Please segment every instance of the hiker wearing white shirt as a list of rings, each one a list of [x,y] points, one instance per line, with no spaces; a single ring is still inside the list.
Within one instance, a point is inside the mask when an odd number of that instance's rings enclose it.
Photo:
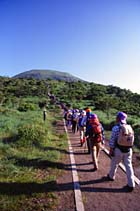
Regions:
[[[109,144],[110,148],[110,156],[112,156],[111,165],[110,170],[108,176],[107,175],[108,180],[113,181],[115,180],[116,172],[120,162],[123,161],[124,164],[126,169],[127,180],[128,184],[124,187],[130,192],[133,191],[134,187],[135,187],[134,174],[133,168],[132,165],[132,143],[130,144],[126,142],[125,138],[127,135],[127,130],[125,135],[124,133],[124,145],[123,142],[123,136],[120,137],[121,132],[123,135],[122,127],[125,128],[129,128],[127,129],[131,131],[128,134],[128,140],[126,141],[128,141],[135,138],[134,137],[133,131],[130,125],[127,125],[126,118],[127,120],[127,114],[126,114],[123,112],[118,112],[116,119],[117,124],[112,128],[112,132]],[[129,135],[129,134],[133,134],[131,135]],[[119,140],[120,139],[122,140]]]

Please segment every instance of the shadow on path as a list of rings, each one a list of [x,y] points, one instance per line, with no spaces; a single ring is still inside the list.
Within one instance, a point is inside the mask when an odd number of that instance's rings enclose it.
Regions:
[[[8,182],[0,183],[0,194],[13,195],[19,195],[23,194],[27,195],[31,195],[34,193],[40,193],[55,192],[59,192],[64,191],[73,190],[74,185],[77,185],[70,182],[71,183],[57,184],[56,181],[51,181],[49,182],[43,183],[41,184],[33,182],[29,183],[18,183],[16,182],[12,183]],[[80,186],[76,186],[79,188],[77,189],[81,188],[81,191],[90,192],[126,192],[128,191],[124,188],[111,188],[93,187],[85,187],[85,185],[96,184],[98,183],[99,184],[106,181],[105,177],[102,177],[102,178],[95,180],[88,181],[84,181],[80,182]]]

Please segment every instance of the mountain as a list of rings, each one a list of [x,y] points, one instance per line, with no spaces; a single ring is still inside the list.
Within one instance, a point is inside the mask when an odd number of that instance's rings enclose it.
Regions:
[[[83,81],[85,81],[81,79],[70,74],[66,72],[57,71],[53,70],[45,70],[33,69],[35,70],[31,70],[23,72],[12,77],[15,78],[28,78],[41,79],[39,80],[44,79],[49,79],[56,80],[60,81],[59,80],[71,82]]]

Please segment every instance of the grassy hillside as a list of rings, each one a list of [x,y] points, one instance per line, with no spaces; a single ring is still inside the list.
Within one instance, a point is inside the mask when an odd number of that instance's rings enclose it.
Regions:
[[[57,199],[53,190],[56,184],[57,178],[61,173],[64,157],[67,152],[67,139],[66,134],[59,134],[56,125],[57,121],[61,119],[59,103],[63,103],[67,106],[74,108],[78,108],[82,109],[88,106],[98,115],[105,129],[106,138],[110,133],[111,128],[114,123],[116,113],[119,109],[128,113],[129,121],[134,127],[136,137],[135,142],[136,146],[139,146],[139,138],[140,124],[139,120],[140,116],[140,95],[134,94],[130,91],[111,86],[105,86],[93,83],[80,82],[73,82],[50,80],[45,80],[25,79],[0,77],[0,111],[1,115],[0,122],[0,165],[1,169],[0,174],[0,211],[15,211],[24,210],[28,211],[55,210],[55,205],[57,205]],[[43,107],[47,108],[47,120],[43,122]]]
[[[129,124],[130,122],[135,129],[137,135],[140,127],[140,95],[132,92],[128,90],[113,86],[106,86],[99,84],[83,82],[80,81],[76,82],[72,82],[52,80],[46,80],[26,79],[12,78],[0,77],[0,110],[7,109],[14,109],[21,112],[31,111],[35,111],[38,107],[43,106],[48,106],[55,101],[61,103],[68,105],[73,108],[77,108],[82,109],[86,107],[90,107],[93,112],[97,113],[98,111],[103,114],[101,118],[103,124],[106,130],[110,130],[115,119],[115,116],[118,111],[123,111],[127,113],[129,118]],[[50,101],[50,96],[52,97]]]

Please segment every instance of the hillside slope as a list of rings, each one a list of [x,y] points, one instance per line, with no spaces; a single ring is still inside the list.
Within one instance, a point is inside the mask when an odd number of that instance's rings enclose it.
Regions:
[[[59,71],[51,70],[45,70],[33,69],[35,70],[31,70],[24,72],[23,72],[19,74],[14,76],[13,78],[32,78],[41,80],[42,79],[46,79],[59,80],[57,81],[62,80],[72,82],[83,81],[83,80],[68,73]]]

